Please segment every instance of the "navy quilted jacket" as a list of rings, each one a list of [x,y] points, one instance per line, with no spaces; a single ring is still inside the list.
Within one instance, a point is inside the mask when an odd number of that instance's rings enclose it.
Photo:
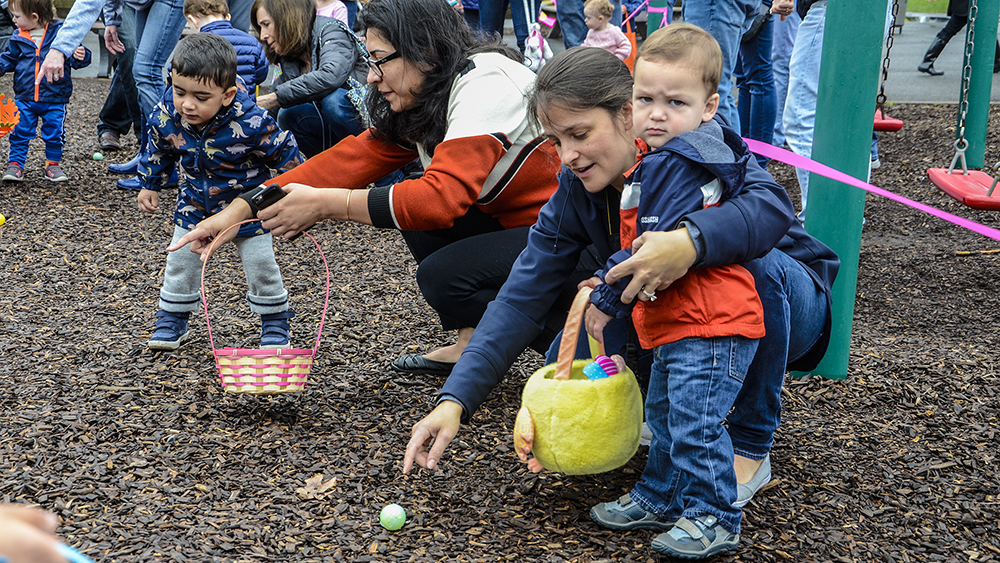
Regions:
[[[48,23],[40,46],[36,46],[26,31],[17,33],[11,36],[7,50],[0,57],[0,74],[14,71],[13,87],[16,100],[23,100],[50,103],[68,103],[72,93],[71,68],[79,69],[88,66],[91,61],[91,54],[88,48],[85,57],[82,61],[70,56],[66,57],[63,77],[52,84],[43,79],[36,89],[35,80],[37,69],[47,54],[62,24],[61,20],[54,20]]]
[[[221,36],[233,45],[237,54],[237,73],[246,85],[251,98],[255,99],[256,86],[264,83],[268,76],[269,65],[262,47],[258,40],[246,33],[234,28],[228,20],[220,20],[204,25],[199,31],[203,33],[210,33]]]

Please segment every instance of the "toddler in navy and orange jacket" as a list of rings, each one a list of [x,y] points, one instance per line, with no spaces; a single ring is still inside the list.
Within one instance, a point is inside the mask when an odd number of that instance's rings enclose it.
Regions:
[[[30,140],[35,137],[39,118],[42,122],[41,132],[45,145],[46,166],[45,176],[49,181],[59,182],[69,179],[60,167],[64,141],[64,123],[66,107],[72,92],[71,69],[89,66],[91,59],[91,52],[83,46],[77,47],[65,63],[61,78],[52,83],[44,79],[36,84],[39,62],[45,58],[62,24],[60,20],[55,19],[55,8],[52,0],[11,0],[8,6],[18,31],[10,39],[7,50],[0,57],[0,74],[13,71],[15,102],[20,113],[20,119],[10,135],[10,147],[7,170],[3,177],[3,181],[22,181]]]
[[[644,474],[627,498],[650,510],[654,501],[668,503],[661,513],[676,524],[652,543],[656,550],[681,558],[703,558],[738,546],[742,510],[735,505],[737,494],[733,444],[723,424],[735,401],[764,332],[763,307],[751,272],[739,264],[692,270],[665,288],[641,287],[638,299],[623,304],[622,295],[632,276],[610,285],[600,282],[593,291],[586,321],[588,331],[597,337],[611,318],[631,317],[642,348],[655,351],[646,401],[646,419],[653,436]],[[621,251],[613,254],[598,277],[631,255],[634,241],[646,231],[668,231],[680,228],[688,214],[731,198],[742,190],[750,153],[738,134],[717,117],[722,57],[718,43],[706,32],[690,24],[673,24],[650,35],[639,51],[635,66],[632,106],[634,128],[644,153],[625,181],[621,202]],[[598,522],[627,522],[628,507],[621,500],[595,507]]]

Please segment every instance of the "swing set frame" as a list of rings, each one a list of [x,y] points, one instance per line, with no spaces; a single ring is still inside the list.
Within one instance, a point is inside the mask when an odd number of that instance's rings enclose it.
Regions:
[[[966,136],[966,124],[969,108],[969,96],[972,68],[971,62],[974,49],[975,27],[978,12],[977,0],[971,0],[969,8],[968,28],[959,109],[958,134],[954,144],[955,153],[949,168],[932,168],[927,171],[927,176],[934,185],[953,198],[969,208],[980,210],[1000,210],[1000,194],[994,195],[998,183],[997,178],[981,171],[969,171],[965,157],[969,146]],[[961,173],[956,173],[956,167],[961,162]],[[993,169],[1000,170],[1000,161]]]

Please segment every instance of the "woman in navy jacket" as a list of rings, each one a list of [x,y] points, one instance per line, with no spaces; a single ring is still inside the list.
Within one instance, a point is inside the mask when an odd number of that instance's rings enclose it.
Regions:
[[[739,263],[752,272],[764,307],[766,335],[762,340],[728,422],[735,450],[749,463],[754,485],[739,492],[743,505],[770,477],[768,454],[780,414],[780,390],[786,369],[812,369],[826,351],[830,328],[830,290],[840,262],[836,255],[794,221],[792,205],[785,191],[750,158],[742,192],[721,204],[685,215],[678,231],[646,233],[633,246],[634,256],[608,272],[604,281],[611,283],[630,274],[634,277],[622,299],[634,300],[642,287],[663,289],[693,268],[713,267]],[[611,186],[592,194],[566,166],[562,167],[557,191],[543,208],[529,234],[528,243],[496,299],[489,306],[472,339],[439,394],[435,410],[414,426],[404,461],[404,472],[410,472],[414,463],[433,470],[462,422],[466,423],[554,312],[552,306],[584,250],[592,244],[602,261],[619,249],[619,191]],[[564,112],[603,106],[578,104],[564,91],[546,91],[560,55],[538,73],[536,98],[558,100]],[[617,351],[625,331],[604,329],[606,349]]]

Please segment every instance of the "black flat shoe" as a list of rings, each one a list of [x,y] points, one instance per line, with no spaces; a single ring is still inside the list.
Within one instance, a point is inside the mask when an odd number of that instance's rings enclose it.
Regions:
[[[393,369],[397,371],[421,375],[449,376],[456,363],[451,362],[443,362],[429,359],[419,354],[407,354],[396,359],[392,364]]]

